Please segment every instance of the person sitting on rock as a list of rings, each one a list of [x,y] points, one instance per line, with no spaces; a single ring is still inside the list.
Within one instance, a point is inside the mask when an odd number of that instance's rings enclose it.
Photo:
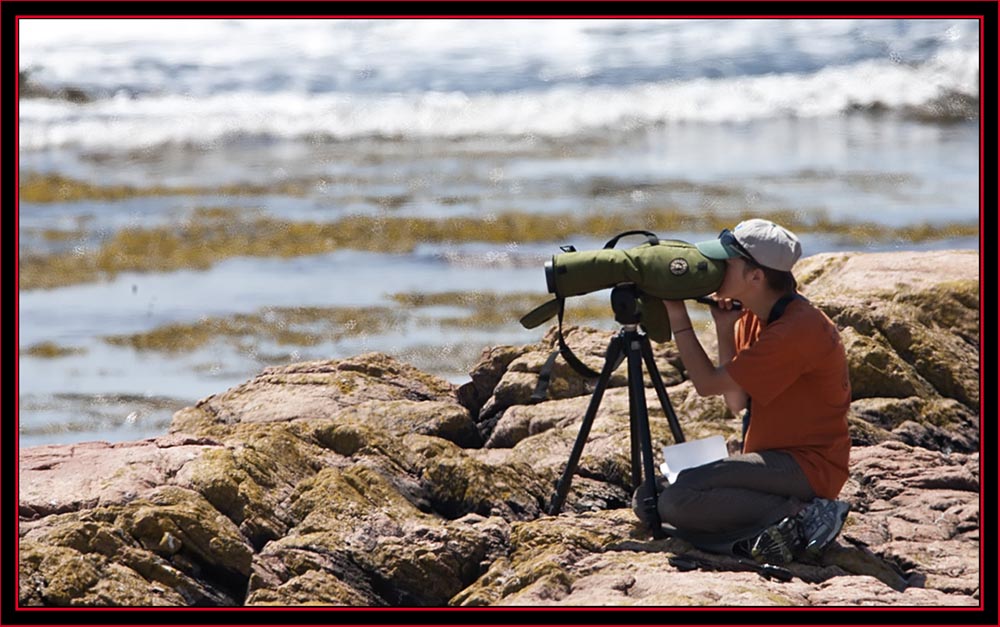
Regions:
[[[825,314],[798,293],[792,267],[801,255],[801,243],[792,232],[768,220],[750,219],[722,232],[717,239],[695,245],[708,258],[726,261],[727,269],[712,312],[718,338],[719,367],[714,366],[697,338],[683,301],[665,301],[676,346],[696,391],[702,396],[721,395],[734,415],[743,415],[743,453],[680,472],[672,485],[664,485],[655,505],[662,522],[675,528],[676,535],[706,550],[748,555],[763,563],[785,563],[807,554],[814,558],[837,536],[850,507],[836,498],[848,477],[850,442],[847,420],[851,394],[845,350],[836,326]],[[633,500],[634,510],[644,519],[642,487]],[[743,309],[734,309],[733,301],[741,303]]]

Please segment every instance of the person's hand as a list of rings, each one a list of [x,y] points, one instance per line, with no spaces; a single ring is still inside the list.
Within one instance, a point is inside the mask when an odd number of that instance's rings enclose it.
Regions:
[[[743,313],[743,309],[734,309],[734,300],[726,297],[721,299],[716,299],[716,306],[709,307],[715,324],[717,328],[731,328]]]

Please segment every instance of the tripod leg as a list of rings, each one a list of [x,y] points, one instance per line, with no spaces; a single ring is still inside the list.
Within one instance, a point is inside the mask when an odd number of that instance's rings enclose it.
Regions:
[[[632,480],[631,484],[633,492],[639,486],[642,480],[640,438],[638,430],[638,421],[636,418],[634,410],[637,402],[634,397],[634,393],[630,387],[629,393],[630,409],[630,444],[631,476]]]
[[[639,334],[633,331],[625,334],[628,367],[628,379],[630,395],[630,416],[632,424],[632,432],[638,434],[638,444],[641,450],[641,482],[644,486],[643,492],[645,496],[641,504],[651,527],[654,538],[664,538],[657,506],[658,493],[647,407],[645,400],[642,369],[642,345]],[[633,481],[636,479],[635,441],[633,441]]]
[[[590,403],[583,419],[572,451],[563,473],[559,481],[548,512],[551,516],[558,514],[561,510],[567,495],[581,455],[600,404],[613,372],[621,362],[620,357],[623,353],[623,344],[621,332],[610,340],[606,354],[605,363],[591,398]]]
[[[653,386],[657,393],[661,405],[667,418],[668,422],[675,444],[684,442],[685,438],[678,420],[668,396],[662,379],[657,368],[648,336],[641,336],[640,341],[642,348],[642,354],[646,364]]]

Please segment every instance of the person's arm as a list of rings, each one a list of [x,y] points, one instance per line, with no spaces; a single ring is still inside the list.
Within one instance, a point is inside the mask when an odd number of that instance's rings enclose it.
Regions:
[[[689,378],[700,396],[722,395],[741,393],[746,397],[741,388],[729,375],[724,367],[715,367],[705,352],[693,330],[692,325],[683,301],[664,301],[667,311],[674,339]]]
[[[718,342],[718,357],[720,366],[724,368],[736,355],[735,324],[742,314],[737,310],[732,310],[732,299],[721,299],[718,307],[712,307],[713,318],[715,322]],[[738,384],[736,390],[728,390],[723,393],[725,402],[731,413],[739,418],[745,410],[749,396]]]

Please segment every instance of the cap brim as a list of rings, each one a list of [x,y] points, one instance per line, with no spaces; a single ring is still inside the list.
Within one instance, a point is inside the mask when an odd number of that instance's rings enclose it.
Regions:
[[[725,247],[719,239],[715,239],[695,244],[696,248],[706,257],[717,260],[723,260],[733,258],[739,256],[736,252]]]

